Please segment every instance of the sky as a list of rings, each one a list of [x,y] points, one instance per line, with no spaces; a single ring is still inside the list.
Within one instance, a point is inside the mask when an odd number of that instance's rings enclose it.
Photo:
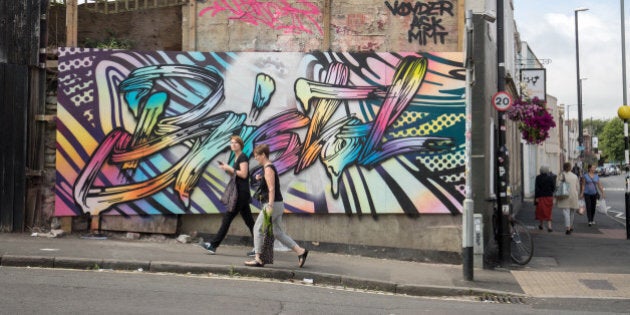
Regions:
[[[610,119],[616,117],[618,107],[623,104],[621,34],[621,0],[513,0],[516,24],[522,41],[526,41],[538,59],[550,59],[550,63],[545,65],[547,76],[547,94],[555,96],[560,104],[567,104],[569,118],[577,118],[577,86],[575,34],[575,19],[574,8],[588,8],[588,11],[578,12],[580,76],[587,79],[582,81],[582,104],[584,121],[590,118]],[[626,60],[630,54],[630,24],[630,2],[624,2],[626,43]],[[630,68],[630,63],[626,61],[626,71]],[[627,74],[627,86],[630,81],[630,75]]]

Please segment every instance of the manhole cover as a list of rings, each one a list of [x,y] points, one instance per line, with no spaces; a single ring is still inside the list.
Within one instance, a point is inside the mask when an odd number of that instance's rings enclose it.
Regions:
[[[611,290],[613,291],[617,289],[608,281],[606,280],[581,279],[578,280],[587,287],[592,290]]]

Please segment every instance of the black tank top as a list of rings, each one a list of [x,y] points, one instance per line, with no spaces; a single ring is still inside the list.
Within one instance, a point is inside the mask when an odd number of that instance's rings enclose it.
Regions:
[[[273,169],[274,173],[275,183],[275,191],[274,202],[283,201],[283,198],[280,189],[280,184],[278,172],[273,164],[271,164],[264,167],[269,167]],[[261,184],[263,187],[262,186],[263,191],[269,191],[266,180],[263,180]],[[264,170],[263,173],[264,175]]]

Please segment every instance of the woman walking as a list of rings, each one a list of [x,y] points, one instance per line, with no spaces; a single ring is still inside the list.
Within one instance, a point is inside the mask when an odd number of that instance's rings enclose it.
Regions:
[[[542,231],[545,220],[547,223],[547,228],[548,232],[553,232],[552,221],[553,195],[555,188],[555,182],[553,176],[549,174],[549,168],[546,166],[540,166],[540,174],[535,179],[535,202],[536,208],[535,217],[539,222],[538,228]]]
[[[254,221],[250,207],[250,201],[251,199],[249,187],[249,168],[248,159],[242,152],[244,145],[244,141],[238,136],[234,135],[230,137],[230,147],[235,156],[235,162],[233,167],[223,162],[219,161],[219,167],[227,173],[236,175],[237,199],[234,209],[229,209],[224,214],[221,226],[219,230],[211,242],[206,242],[203,246],[209,254],[215,254],[216,250],[224,239],[233,220],[239,214],[239,212],[253,237]]]
[[[561,199],[558,198],[556,202],[557,207],[563,211],[565,227],[565,234],[569,235],[573,232],[574,226],[574,218],[576,210],[579,208],[578,199],[578,192],[580,188],[578,177],[572,172],[571,163],[566,161],[563,165],[563,172],[557,176],[556,186],[560,184],[563,180],[568,184],[569,190],[568,197]]]
[[[285,246],[292,249],[298,256],[298,265],[300,268],[304,265],[309,251],[299,246],[290,236],[286,234],[282,228],[282,217],[284,210],[283,198],[280,189],[279,177],[276,169],[269,159],[269,148],[267,144],[262,144],[255,147],[253,152],[255,160],[263,167],[264,178],[261,184],[261,190],[268,193],[268,200],[262,200],[263,207],[263,211],[271,212],[271,219],[274,237]],[[263,239],[263,233],[261,229],[264,220],[264,216],[262,213],[258,215],[254,228],[254,244],[255,258],[250,261],[246,261],[245,265],[250,266],[263,267],[264,263],[261,259],[260,255],[262,251]]]
[[[588,226],[591,226],[595,224],[594,217],[596,210],[597,200],[600,198],[605,198],[604,191],[600,181],[599,177],[596,172],[596,166],[588,164],[588,172],[582,177],[581,188],[582,186],[580,196],[584,199],[587,211],[588,222]],[[598,191],[598,188],[601,193],[601,197]]]

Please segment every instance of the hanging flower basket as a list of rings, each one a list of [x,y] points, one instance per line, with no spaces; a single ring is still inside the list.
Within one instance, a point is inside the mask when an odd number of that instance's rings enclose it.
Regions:
[[[548,111],[546,107],[546,103],[535,96],[532,100],[524,99],[518,99],[512,107],[507,113],[509,119],[516,122],[519,130],[521,131],[522,137],[528,144],[542,144],[549,136],[549,130],[557,125],[556,124],[552,116]]]

